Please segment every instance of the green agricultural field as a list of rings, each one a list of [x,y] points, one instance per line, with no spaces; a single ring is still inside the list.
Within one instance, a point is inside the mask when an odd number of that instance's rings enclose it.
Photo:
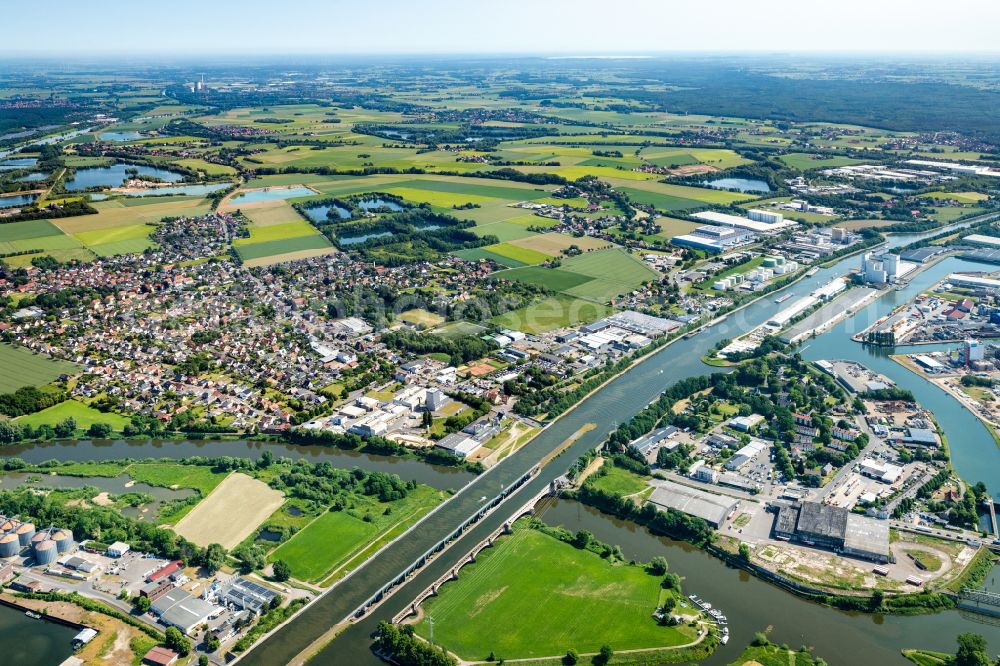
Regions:
[[[935,191],[920,194],[916,196],[943,201],[954,200],[964,204],[974,204],[989,198],[987,194],[976,192],[939,192]]]
[[[108,228],[148,224],[155,224],[165,217],[173,217],[203,215],[210,211],[210,206],[207,200],[199,197],[171,196],[167,197],[133,197],[92,203],[93,207],[98,210],[98,215],[86,215],[57,219],[53,223],[67,234],[74,234]]]
[[[114,430],[121,431],[131,420],[115,413],[107,413],[99,411],[75,399],[71,399],[36,413],[19,417],[15,421],[23,425],[28,425],[35,427],[45,424],[53,426],[71,417],[75,419],[78,429],[85,430],[95,423],[106,423],[111,425]]]
[[[498,255],[512,259],[524,265],[533,265],[542,263],[552,258],[552,256],[539,251],[523,247],[509,243],[500,243],[493,245],[487,246],[483,249]]]
[[[490,235],[495,236],[500,242],[507,242],[531,237],[535,232],[528,230],[525,225],[505,221],[501,221],[474,227],[475,228],[469,229],[481,237]]]
[[[480,204],[492,201],[492,198],[464,193],[455,193],[405,187],[394,187],[386,189],[387,193],[394,194],[414,203],[425,203],[435,206],[448,208],[469,203]]]
[[[327,238],[317,233],[309,235],[235,246],[242,261],[246,262],[250,260],[281,255],[306,250],[319,250],[333,247]]]
[[[579,166],[557,167],[552,172],[569,180],[576,180],[585,176],[594,176],[603,180],[611,178],[639,181],[648,180],[657,178],[656,174],[652,174],[604,166],[593,166],[577,165]],[[551,168],[531,167],[532,170],[552,170]]]
[[[512,258],[501,255],[483,248],[472,248],[453,252],[454,256],[470,261],[477,261],[483,259],[491,260],[502,266],[509,268],[517,268],[525,265],[525,264]]]
[[[47,384],[53,381],[63,374],[72,375],[79,372],[79,367],[70,362],[55,360],[34,353],[24,347],[0,343],[0,368],[4,368],[0,375],[0,393],[12,392],[24,386],[39,386]]]
[[[630,200],[636,203],[649,205],[662,212],[685,211],[697,208],[703,208],[707,206],[706,202],[693,199],[675,196],[663,193],[646,191],[627,187],[617,188],[629,196]]]
[[[546,287],[554,291],[565,291],[582,285],[593,280],[593,278],[559,269],[554,269],[535,266],[529,266],[499,272],[495,274],[499,278],[518,281]]]
[[[319,582],[329,577],[336,577],[355,567],[382,544],[404,531],[442,500],[441,492],[426,486],[418,486],[403,499],[386,503],[378,502],[366,497],[355,498],[356,508],[351,511],[327,511],[270,553],[269,561],[284,560],[291,568],[293,577],[304,581]],[[391,512],[386,515],[385,508],[391,508]],[[370,517],[369,521],[362,519],[366,515]]]
[[[29,221],[15,222],[0,225],[0,254],[5,254],[30,250],[38,250],[44,253],[50,253],[54,251],[76,249],[84,247],[80,241],[63,233],[59,228],[47,220],[33,220]]]
[[[293,221],[263,226],[255,225],[250,226],[250,238],[238,238],[233,241],[234,247],[238,247],[307,236],[318,235],[316,229],[307,222],[300,219]]]
[[[804,153],[790,153],[779,157],[779,159],[790,167],[802,171],[814,169],[824,169],[845,166],[862,163],[863,160],[840,156],[830,156],[816,155]]]
[[[236,170],[229,166],[212,163],[201,159],[193,158],[178,160],[174,163],[180,166],[203,172],[209,176],[226,175],[232,175],[236,173]]]
[[[484,660],[491,652],[506,659],[538,658],[565,654],[570,648],[582,653],[595,653],[606,643],[618,651],[650,649],[684,645],[694,641],[696,631],[687,627],[662,627],[651,617],[660,600],[660,577],[652,576],[641,566],[611,563],[590,551],[580,550],[519,521],[510,537],[502,537],[495,546],[482,551],[475,562],[461,569],[458,580],[445,583],[438,595],[425,602],[424,617],[416,626],[418,635],[429,637],[429,617],[433,617],[434,640],[465,660]]]
[[[557,294],[510,312],[505,313],[493,319],[493,323],[500,327],[513,329],[532,334],[541,333],[565,327],[593,322],[611,314],[613,309],[605,305],[561,294]]]
[[[583,253],[563,260],[560,270],[595,279],[565,291],[570,294],[603,302],[617,296],[635,289],[645,282],[658,278],[659,274],[622,248],[614,248]]]
[[[155,230],[154,226],[142,224],[113,227],[77,233],[73,235],[89,249],[99,256],[109,256],[130,253],[140,253],[144,250],[155,245],[149,237]]]
[[[704,226],[702,224],[670,217],[661,217],[656,222],[660,230],[658,235],[668,239],[681,235],[687,234],[700,226]]]
[[[712,204],[727,205],[757,199],[755,195],[708,188],[680,185],[655,181],[631,181],[618,178],[611,178],[607,181],[617,188],[640,192],[652,193],[680,199],[696,201],[706,204]],[[629,192],[630,198],[633,193]]]

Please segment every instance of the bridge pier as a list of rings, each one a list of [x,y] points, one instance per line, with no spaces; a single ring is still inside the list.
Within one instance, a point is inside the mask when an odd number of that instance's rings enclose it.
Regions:
[[[995,502],[991,500],[989,502],[989,506],[991,521],[992,531],[994,539],[1000,538],[1000,529],[998,529],[997,519],[995,506]]]

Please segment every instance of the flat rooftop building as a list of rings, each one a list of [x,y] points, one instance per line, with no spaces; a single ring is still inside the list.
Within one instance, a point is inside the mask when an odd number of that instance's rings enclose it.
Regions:
[[[798,541],[808,545],[828,548],[843,554],[883,563],[894,561],[889,546],[889,526],[887,522],[850,513],[846,508],[814,502],[803,501],[797,504],[782,505],[778,510],[773,529],[775,538]]]
[[[658,480],[654,482],[655,489],[648,501],[662,509],[671,508],[702,519],[714,527],[719,527],[738,507],[738,501],[732,498],[695,489],[675,482],[663,480]]]

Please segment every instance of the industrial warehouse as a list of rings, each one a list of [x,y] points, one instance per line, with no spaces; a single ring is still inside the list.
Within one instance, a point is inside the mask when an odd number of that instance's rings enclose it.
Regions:
[[[889,523],[851,513],[848,509],[815,502],[804,501],[771,506],[776,512],[773,530],[775,538],[833,550],[838,553],[882,563],[893,562],[893,557],[890,550]]]
[[[651,503],[662,509],[673,509],[703,519],[714,527],[718,528],[735,512],[739,505],[738,501],[730,497],[711,493],[666,480],[656,480],[649,483],[655,488],[649,499]]]

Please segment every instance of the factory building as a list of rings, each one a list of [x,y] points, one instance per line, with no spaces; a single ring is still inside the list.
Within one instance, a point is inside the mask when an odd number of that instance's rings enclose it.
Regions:
[[[1000,280],[976,276],[957,274],[951,274],[947,279],[948,283],[955,286],[977,289],[989,289],[991,290],[1000,289]]]
[[[883,563],[894,561],[889,546],[889,523],[851,513],[845,508],[814,502],[803,501],[799,503],[783,504],[777,507],[777,514],[773,528],[774,535],[777,539],[800,542],[806,545],[827,548],[843,554]]]
[[[705,211],[693,214],[692,217],[717,225],[758,233],[772,234],[798,225],[793,221],[784,219],[782,214],[761,210],[753,211],[761,218],[765,217],[769,220],[744,217],[713,211]]]
[[[771,225],[781,223],[783,220],[783,214],[771,211],[768,211],[760,209],[750,209],[747,214],[748,218],[753,221],[766,223]]]
[[[277,593],[263,586],[239,576],[235,576],[223,586],[218,596],[219,603],[231,608],[251,611],[259,615],[263,613],[277,595]]]
[[[163,624],[176,627],[183,633],[188,635],[201,625],[222,612],[222,608],[195,597],[180,588],[174,588],[152,602],[150,610],[159,617]]]
[[[703,491],[666,480],[657,480],[655,484],[655,488],[649,499],[650,503],[661,509],[673,509],[703,519],[717,529],[738,508],[739,502],[732,498]]]
[[[719,226],[707,225],[697,228],[689,234],[678,235],[671,239],[672,244],[715,252],[721,252],[750,241],[755,235],[747,231]]]
[[[899,255],[888,253],[877,255],[871,252],[867,252],[862,255],[861,269],[863,281],[870,283],[895,283],[900,276],[900,260]]]

